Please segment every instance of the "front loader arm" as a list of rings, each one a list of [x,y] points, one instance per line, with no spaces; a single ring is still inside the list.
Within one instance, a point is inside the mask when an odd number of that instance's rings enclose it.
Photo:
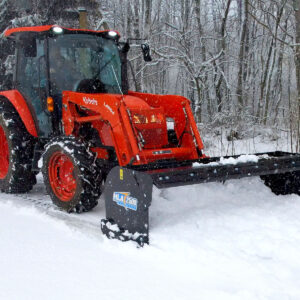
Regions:
[[[125,166],[132,162],[134,159],[139,160],[139,149],[131,124],[129,116],[127,112],[126,106],[121,96],[109,94],[88,94],[65,91],[63,94],[62,107],[63,105],[63,123],[64,131],[67,136],[74,134],[77,125],[83,123],[94,122],[99,121],[108,124],[110,128],[110,132],[118,159],[120,165]],[[88,116],[81,116],[76,107],[82,108],[88,112]]]

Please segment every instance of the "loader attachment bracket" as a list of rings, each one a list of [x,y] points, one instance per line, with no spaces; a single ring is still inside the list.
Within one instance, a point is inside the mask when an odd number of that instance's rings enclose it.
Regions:
[[[101,230],[109,239],[114,238],[122,241],[135,240],[141,247],[145,243],[149,244],[149,208],[151,204],[152,196],[152,187],[153,185],[151,176],[145,173],[117,166],[112,169],[108,175],[105,185],[104,196],[106,212],[106,219],[101,219]]]

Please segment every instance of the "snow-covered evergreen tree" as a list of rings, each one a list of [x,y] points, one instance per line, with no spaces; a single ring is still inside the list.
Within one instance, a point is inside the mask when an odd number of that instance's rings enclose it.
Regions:
[[[10,25],[8,25],[13,15],[11,7],[12,9],[11,1],[7,0],[1,0],[0,3],[0,50],[1,48],[0,55],[0,89],[5,89],[9,87],[10,83],[11,76],[9,75],[8,77],[7,71],[5,66],[5,62],[9,54],[10,55],[11,54],[13,50],[13,46],[11,42],[4,38],[3,39],[3,34],[4,30]]]
[[[1,0],[0,3],[0,30],[1,32],[5,29],[7,25],[7,21],[10,19],[9,8],[9,0]]]

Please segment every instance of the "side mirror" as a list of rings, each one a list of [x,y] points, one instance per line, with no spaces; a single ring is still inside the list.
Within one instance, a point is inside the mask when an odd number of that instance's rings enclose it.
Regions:
[[[153,61],[152,60],[150,52],[150,48],[148,44],[144,43],[146,44],[141,44],[141,46],[144,58],[144,61],[149,62]]]

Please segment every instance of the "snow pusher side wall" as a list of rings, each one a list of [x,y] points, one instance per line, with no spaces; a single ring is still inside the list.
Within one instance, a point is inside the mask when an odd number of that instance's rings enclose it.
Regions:
[[[124,241],[133,240],[137,242],[141,245],[145,243],[149,243],[149,215],[148,210],[151,204],[152,198],[152,177],[146,173],[120,167],[115,167],[110,172],[106,180],[104,194],[106,213],[106,219],[101,220],[101,228],[103,233],[109,238],[116,238]]]
[[[149,242],[149,219],[148,212],[152,199],[152,187],[164,188],[210,182],[220,182],[231,179],[237,179],[245,177],[257,176],[261,176],[268,187],[271,182],[280,182],[283,187],[281,194],[295,193],[300,194],[300,154],[294,154],[282,152],[269,152],[248,156],[218,157],[202,159],[197,162],[195,166],[180,166],[180,163],[175,167],[160,166],[159,164],[129,168],[117,167],[113,168],[109,174],[105,184],[104,197],[106,209],[106,219],[101,221],[101,228],[103,233],[109,238],[116,238],[123,241],[133,240],[142,245]]]

